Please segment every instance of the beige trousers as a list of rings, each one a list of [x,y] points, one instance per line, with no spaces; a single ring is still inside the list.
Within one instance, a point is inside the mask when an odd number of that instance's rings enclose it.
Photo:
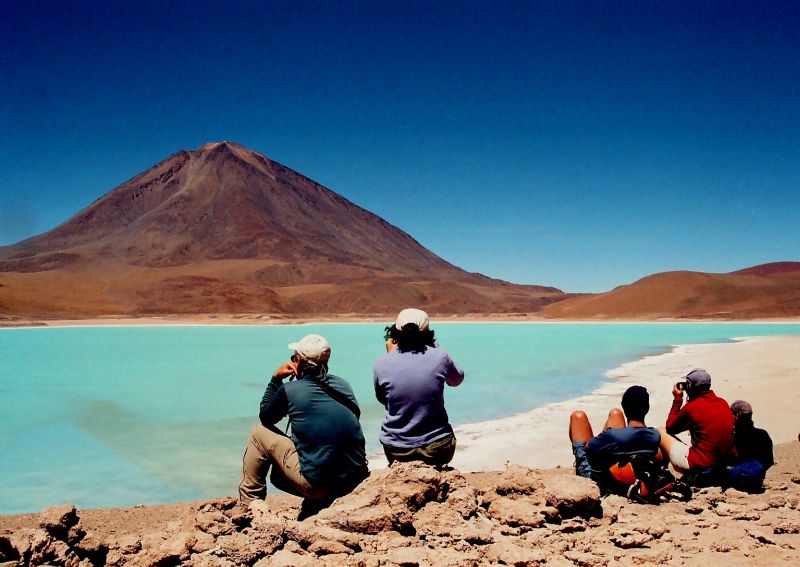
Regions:
[[[245,505],[256,499],[264,499],[267,493],[266,478],[271,465],[276,466],[281,474],[290,486],[281,488],[289,491],[294,490],[296,495],[314,499],[324,497],[324,493],[313,488],[309,482],[303,477],[296,448],[291,438],[265,427],[261,423],[257,423],[251,430],[249,440],[244,453],[242,475],[239,487],[239,503]]]

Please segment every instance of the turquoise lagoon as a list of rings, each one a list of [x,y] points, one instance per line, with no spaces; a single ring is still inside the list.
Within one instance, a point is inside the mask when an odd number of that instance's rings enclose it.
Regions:
[[[106,507],[165,502],[236,494],[242,449],[270,374],[290,354],[286,344],[313,331],[326,335],[333,347],[331,371],[350,380],[362,407],[362,421],[370,453],[378,449],[377,435],[382,412],[372,393],[372,363],[384,352],[382,324],[316,324],[303,326],[50,328],[2,329],[0,337],[0,514],[32,511],[70,501],[81,507]],[[446,390],[448,411],[454,424],[491,420],[585,393],[608,379],[603,372],[628,360],[668,350],[674,344],[722,342],[741,336],[800,334],[799,324],[526,324],[447,323],[434,326],[439,342],[467,372],[462,387]]]

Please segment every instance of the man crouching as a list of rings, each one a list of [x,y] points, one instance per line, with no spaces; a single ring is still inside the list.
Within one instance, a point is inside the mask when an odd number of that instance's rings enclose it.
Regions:
[[[347,381],[327,372],[331,349],[325,337],[313,334],[287,346],[295,354],[274,372],[261,401],[259,421],[253,428],[244,454],[242,476],[239,488],[239,504],[246,505],[254,499],[264,499],[267,491],[266,478],[272,464],[271,482],[280,489],[304,498],[299,520],[312,515],[328,505],[336,498],[352,491],[368,474],[364,436],[359,422],[360,412],[351,387]],[[286,436],[274,426],[288,415],[291,437]],[[287,376],[291,381],[282,383]]]

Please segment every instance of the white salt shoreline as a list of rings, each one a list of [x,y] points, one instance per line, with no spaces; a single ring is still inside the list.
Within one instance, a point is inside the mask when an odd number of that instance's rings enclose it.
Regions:
[[[797,411],[800,394],[800,335],[737,338],[728,343],[678,345],[665,353],[644,357],[607,371],[606,375],[614,379],[585,395],[561,402],[551,403],[524,413],[496,420],[457,426],[458,447],[452,466],[463,471],[500,470],[508,462],[536,468],[572,467],[573,457],[568,439],[568,420],[571,412],[579,408],[587,413],[596,433],[600,430],[610,409],[618,406],[622,394],[630,385],[637,384],[647,387],[651,397],[651,410],[647,417],[648,426],[664,425],[671,403],[671,386],[694,367],[702,367],[711,372],[713,390],[730,403],[737,399],[745,399],[753,405],[755,425],[767,429],[776,444],[796,439],[800,428],[800,415]],[[383,466],[375,461],[375,468]]]

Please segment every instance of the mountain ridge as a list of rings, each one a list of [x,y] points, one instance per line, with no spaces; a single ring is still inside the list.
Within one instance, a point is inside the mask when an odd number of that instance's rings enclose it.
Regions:
[[[543,308],[541,315],[548,318],[561,319],[710,319],[748,319],[794,317],[800,316],[800,262],[782,262],[759,265],[728,273],[715,273],[687,271],[671,271],[648,275],[630,284],[619,286],[605,293],[576,296]],[[799,276],[786,276],[797,271]]]

